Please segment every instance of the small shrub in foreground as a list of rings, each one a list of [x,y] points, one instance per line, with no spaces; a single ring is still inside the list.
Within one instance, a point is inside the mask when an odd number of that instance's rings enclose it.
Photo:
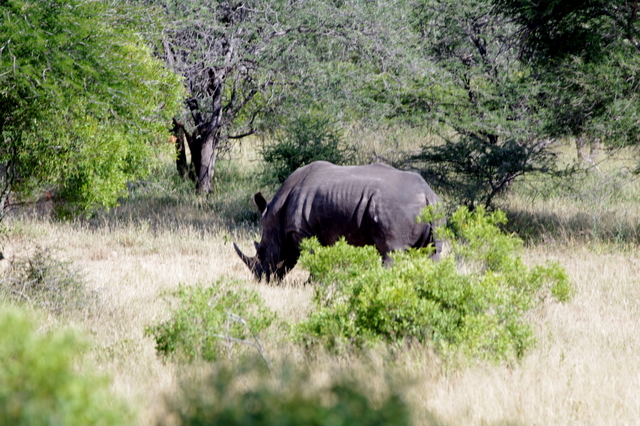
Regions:
[[[27,318],[27,314],[18,308],[0,304],[0,425],[124,425],[133,423],[129,413],[125,406],[114,399],[108,392],[108,381],[104,378],[77,371],[75,364],[81,351],[82,346],[75,335],[69,332],[39,333],[37,324]]]
[[[451,246],[451,253],[435,263],[421,250],[394,253],[394,265],[390,269],[382,266],[378,252],[372,247],[356,248],[341,241],[332,247],[322,247],[315,239],[304,242],[300,263],[310,271],[311,279],[318,283],[314,297],[315,308],[307,319],[294,327],[297,337],[308,345],[322,344],[333,350],[342,350],[351,346],[362,347],[379,341],[397,343],[412,339],[432,346],[441,354],[463,354],[471,358],[498,360],[520,358],[534,342],[532,325],[527,322],[526,314],[549,294],[560,300],[568,300],[570,287],[566,272],[556,263],[528,268],[520,258],[521,241],[500,231],[498,225],[506,221],[502,212],[487,214],[481,208],[473,212],[461,207],[450,219],[448,228],[441,231]]]
[[[167,295],[172,298],[177,298],[178,304],[170,319],[159,324],[147,327],[146,334],[155,337],[157,352],[166,357],[189,361],[196,359],[211,361],[218,359],[225,351],[231,351],[235,343],[247,344],[261,350],[257,334],[269,327],[276,316],[265,306],[257,293],[237,287],[231,288],[221,281],[217,281],[209,287],[183,286]]]
[[[371,401],[369,392],[353,380],[345,377],[334,379],[327,385],[323,387],[313,382],[308,372],[289,366],[277,373],[256,369],[257,361],[253,365],[245,364],[235,371],[225,366],[219,367],[206,379],[199,383],[192,381],[184,382],[179,396],[169,402],[170,418],[180,425],[244,425],[278,426],[287,425],[324,426],[357,425],[361,426],[410,425],[410,410],[398,393],[388,391],[377,401]]]

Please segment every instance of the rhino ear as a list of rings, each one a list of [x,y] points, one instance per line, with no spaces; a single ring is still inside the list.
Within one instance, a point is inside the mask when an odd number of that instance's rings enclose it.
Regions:
[[[268,203],[261,193],[262,192],[257,192],[253,197],[254,204],[255,204],[261,214],[263,214],[266,208]]]

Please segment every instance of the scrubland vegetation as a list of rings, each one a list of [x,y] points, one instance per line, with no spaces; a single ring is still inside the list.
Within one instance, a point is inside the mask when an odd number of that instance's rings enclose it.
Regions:
[[[524,265],[534,267],[555,261],[567,272],[572,297],[562,303],[548,297],[523,313],[531,327],[531,346],[519,356],[503,358],[447,356],[429,340],[401,339],[391,344],[381,340],[336,351],[328,347],[301,344],[288,324],[302,323],[314,310],[314,293],[323,287],[300,265],[280,284],[257,283],[231,247],[233,240],[246,247],[259,237],[258,219],[249,200],[256,187],[257,162],[250,160],[254,151],[244,144],[245,151],[220,165],[215,196],[197,197],[175,175],[169,163],[149,181],[137,183],[119,207],[87,218],[60,222],[47,214],[46,207],[14,214],[7,220],[3,284],[5,303],[18,304],[35,319],[35,328],[28,332],[44,336],[70,328],[88,343],[73,357],[76,368],[110,378],[109,404],[129,408],[133,424],[169,423],[198,418],[210,421],[267,421],[289,415],[291,420],[326,418],[329,406],[341,412],[344,419],[363,418],[361,413],[398,412],[390,424],[604,424],[633,423],[640,413],[640,370],[637,363],[640,302],[638,291],[640,272],[638,204],[640,188],[635,176],[625,172],[625,153],[607,159],[570,182],[524,180],[497,205],[508,213],[506,228],[525,239],[521,254]],[[203,340],[209,323],[219,334],[215,356],[209,356],[196,346],[170,354],[157,345],[153,332],[182,317],[183,325],[197,317],[197,311],[210,317],[192,322],[198,327],[185,343]],[[16,296],[11,279],[27,282],[27,258],[51,275],[47,282],[65,282],[66,302],[21,288]],[[228,291],[247,296],[244,306],[224,305],[242,318],[235,322],[220,309],[186,309],[187,298],[203,304],[202,296],[218,288],[217,301]],[[334,406],[345,399],[356,401],[360,408]],[[245,408],[253,405],[269,407],[269,412],[256,408],[250,417]],[[260,327],[249,328],[252,317]],[[300,406],[316,407],[299,413]]]
[[[2,0],[0,4],[0,424],[249,424],[388,425],[633,424],[640,418],[640,297],[639,128],[640,18],[635,1],[579,2],[496,0],[313,0],[302,2],[263,0]],[[384,163],[420,173],[442,199],[442,209],[423,212],[425,218],[444,213],[448,220],[444,256],[435,264],[422,250],[396,254],[391,268],[383,268],[375,250],[338,244],[326,249],[310,240],[298,266],[280,283],[257,282],[233,250],[234,241],[246,251],[260,235],[259,216],[249,200],[257,190],[269,197],[292,171],[318,158],[340,164]]]

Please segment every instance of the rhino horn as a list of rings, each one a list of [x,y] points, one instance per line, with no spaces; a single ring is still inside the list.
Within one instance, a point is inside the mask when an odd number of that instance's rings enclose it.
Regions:
[[[257,261],[256,257],[251,258],[245,255],[239,248],[235,243],[233,243],[235,250],[238,255],[247,266],[253,272],[255,272],[255,268]]]

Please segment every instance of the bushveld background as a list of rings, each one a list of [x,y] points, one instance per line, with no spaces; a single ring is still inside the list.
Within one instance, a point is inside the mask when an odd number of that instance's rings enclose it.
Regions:
[[[311,388],[347,372],[361,379],[374,394],[386,392],[389,385],[398,388],[411,407],[415,425],[598,424],[636,424],[640,418],[640,340],[637,336],[640,328],[640,182],[631,172],[634,157],[625,151],[609,156],[603,154],[570,181],[559,182],[551,179],[523,179],[495,205],[508,213],[507,229],[525,239],[524,261],[532,266],[552,259],[566,268],[576,292],[569,303],[547,303],[532,313],[538,343],[520,362],[498,364],[478,362],[459,367],[442,361],[428,349],[414,345],[392,354],[384,346],[356,354],[335,355],[318,352],[309,357],[276,323],[259,336],[267,360],[275,365],[286,360],[310,369],[308,384]],[[145,334],[145,328],[168,318],[172,307],[163,295],[179,286],[205,286],[224,278],[235,286],[255,290],[282,320],[293,321],[303,318],[309,308],[314,286],[306,283],[309,274],[299,266],[279,284],[257,283],[234,252],[233,241],[252,254],[252,241],[261,239],[258,219],[249,197],[260,188],[255,140],[239,145],[217,168],[213,195],[196,196],[188,182],[178,180],[171,160],[149,180],[130,185],[130,194],[118,207],[84,218],[61,222],[52,217],[44,203],[36,210],[15,212],[7,220],[3,269],[11,261],[44,249],[72,265],[90,290],[92,307],[56,315],[37,310],[43,330],[68,327],[79,330],[89,342],[83,366],[112,378],[111,390],[135,411],[135,423],[144,425],[167,421],[167,399],[177,392],[182,379],[205,376],[211,368],[207,363],[181,364],[157,356],[154,339]],[[395,150],[365,135],[362,148],[382,153]],[[575,152],[568,144],[561,158],[574,162]],[[234,362],[233,353],[226,362]]]
[[[1,0],[0,9],[0,424],[180,424],[181,416],[204,423],[247,424],[246,417],[271,415],[277,424],[356,423],[427,424],[634,424],[640,416],[638,345],[639,212],[640,22],[636,1],[578,2],[499,0],[316,0],[302,1],[246,0]],[[268,198],[292,171],[316,158],[349,165],[380,161],[422,173],[453,213],[459,203],[478,212],[497,208],[492,217],[510,219],[502,229],[523,239],[523,258],[510,256],[521,244],[492,225],[481,229],[486,245],[463,235],[480,229],[471,220],[458,227],[459,214],[450,215],[449,257],[435,265],[414,253],[399,255],[396,269],[377,269],[378,257],[370,256],[365,273],[353,272],[366,251],[338,244],[325,258],[348,271],[322,280],[313,263],[295,269],[282,284],[257,283],[232,250],[234,241],[248,254],[261,233],[250,196],[260,189]],[[565,269],[573,285],[573,298],[561,304],[538,292],[553,273],[566,291]],[[513,356],[486,363],[447,349],[466,339],[478,358],[510,350]],[[237,310],[260,332],[251,336],[225,308],[235,296]],[[335,347],[313,348],[314,331],[338,332]],[[360,310],[345,289],[359,295],[374,308]],[[505,343],[501,329],[523,339]],[[538,345],[528,350],[532,323]],[[208,389],[200,385],[214,371]],[[206,338],[215,350],[199,345]]]

